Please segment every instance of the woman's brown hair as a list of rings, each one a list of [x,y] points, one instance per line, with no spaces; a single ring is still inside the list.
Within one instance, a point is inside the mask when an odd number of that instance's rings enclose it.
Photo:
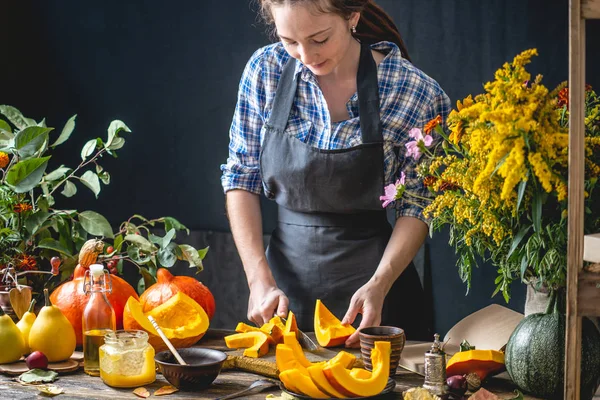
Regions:
[[[353,35],[363,42],[369,44],[381,41],[387,41],[395,43],[400,49],[404,58],[410,60],[406,47],[397,28],[392,19],[382,8],[375,4],[373,0],[258,0],[261,8],[261,14],[263,18],[267,23],[272,24],[273,20],[270,7],[274,5],[282,5],[287,4],[292,5],[304,3],[314,5],[319,12],[333,12],[341,16],[346,19],[349,19],[352,13],[357,12],[361,13],[361,17]]]

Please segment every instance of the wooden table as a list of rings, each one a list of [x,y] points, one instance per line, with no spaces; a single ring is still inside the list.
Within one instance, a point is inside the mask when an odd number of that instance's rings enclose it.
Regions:
[[[123,399],[140,399],[132,393],[133,389],[115,389],[104,384],[100,378],[88,376],[81,369],[75,372],[60,375],[58,380],[53,384],[64,389],[65,393],[56,397],[57,400],[75,399],[79,400],[106,399],[116,400]],[[185,392],[181,391],[162,397],[166,400],[173,399],[213,399],[245,389],[254,381],[263,377],[249,372],[231,370],[222,371],[214,382],[209,388],[200,392]],[[0,375],[0,399],[25,399],[40,398],[39,392],[35,387],[22,385],[15,381],[14,377]],[[385,399],[402,399],[402,392],[410,388],[423,385],[423,377],[417,374],[399,368],[395,377],[397,385],[393,392],[383,397]],[[484,387],[493,392],[503,399],[507,399],[515,397],[514,391],[516,388],[505,372],[485,382]],[[222,339],[213,337],[202,339],[199,345],[224,350]],[[145,386],[151,394],[150,399],[155,398],[152,394],[161,387],[170,384],[158,373],[157,378],[153,384]],[[281,395],[281,390],[276,388],[257,394],[244,396],[243,399],[265,399],[267,394]],[[525,395],[525,399],[535,399],[537,398]],[[355,351],[358,355],[358,349],[351,349]],[[595,398],[600,399],[598,393]]]

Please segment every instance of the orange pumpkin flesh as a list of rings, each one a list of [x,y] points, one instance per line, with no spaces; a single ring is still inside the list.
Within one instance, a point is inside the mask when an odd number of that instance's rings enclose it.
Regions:
[[[293,312],[290,310],[288,313],[288,315],[285,326],[284,330],[284,334],[288,332],[294,332],[297,338],[298,338],[299,334],[297,324],[296,318]]]
[[[371,353],[371,357],[373,368],[370,378],[364,379],[357,378],[351,374],[352,373],[339,363],[328,364],[324,367],[323,371],[329,383],[338,391],[348,397],[365,397],[374,396],[380,393],[385,387],[388,381],[389,375],[391,347],[390,342],[376,341],[375,346]]]
[[[482,381],[490,375],[500,372],[505,369],[504,353],[493,350],[469,350],[456,353],[451,357],[447,364],[446,371],[447,376],[460,375],[471,373],[476,373]]]
[[[334,398],[346,398],[348,397],[341,393],[330,384],[323,371],[324,367],[331,364],[339,363],[348,369],[355,362],[356,358],[354,355],[344,351],[340,351],[337,355],[323,364],[316,364],[307,368],[307,372],[317,387],[323,392]]]
[[[269,344],[268,335],[263,332],[257,331],[251,331],[253,332],[238,333],[224,337],[227,348],[246,348],[243,353],[244,356],[255,358],[261,357],[267,353],[269,348]]]
[[[159,268],[157,272],[157,282],[148,288],[140,297],[144,312],[147,312],[165,302],[180,291],[184,293],[196,301],[205,311],[210,319],[214,316],[215,308],[215,301],[213,296],[209,289],[195,278],[186,276],[174,276],[166,268]]]
[[[84,276],[86,269],[82,265],[78,265],[74,270],[73,280],[64,283],[56,288],[50,296],[51,303],[59,308],[73,326],[76,334],[76,342],[78,346],[83,344],[82,329],[82,321],[83,311],[90,297],[83,292]],[[115,312],[117,329],[123,329],[123,312],[129,296],[138,299],[138,295],[132,286],[123,279],[115,275],[110,275],[112,286],[112,293],[107,293],[107,297]]]
[[[203,308],[183,292],[179,292],[161,305],[146,313],[143,313],[141,303],[132,297],[127,302],[126,308],[142,329],[148,332],[149,336],[149,342],[157,352],[168,349],[167,347],[154,328],[147,317],[152,315],[163,332],[176,348],[182,348],[189,347],[196,343],[205,333],[209,326],[209,319]],[[131,329],[131,328],[125,325],[125,329]]]
[[[329,395],[321,391],[316,385],[313,381],[308,374],[303,374],[300,370],[296,369],[290,369],[280,373],[280,380],[286,384],[286,382],[293,382],[292,384],[299,392],[299,394],[305,394],[313,398],[320,399],[326,399],[330,397]]]
[[[276,364],[278,369],[280,373],[287,370],[292,369],[299,369],[304,372],[306,369],[306,367],[300,363],[298,359],[295,357],[295,353],[293,349],[289,346],[285,344],[278,344],[276,348]]]
[[[314,329],[316,338],[319,344],[324,347],[329,347],[338,346],[344,344],[348,337],[352,335],[355,331],[354,327],[350,325],[342,325],[340,320],[331,313],[320,300],[317,300],[315,309],[314,320]]]

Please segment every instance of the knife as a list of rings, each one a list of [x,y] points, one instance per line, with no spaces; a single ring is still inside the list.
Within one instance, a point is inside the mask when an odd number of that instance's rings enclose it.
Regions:
[[[316,344],[311,338],[298,328],[297,327],[298,337],[298,341],[303,348],[312,352],[317,352],[324,351],[325,349]],[[281,321],[285,324],[286,324],[286,318],[280,317]]]

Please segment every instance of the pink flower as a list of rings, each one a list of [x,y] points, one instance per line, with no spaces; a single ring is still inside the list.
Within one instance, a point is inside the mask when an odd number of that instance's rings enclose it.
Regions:
[[[416,160],[420,159],[422,149],[431,145],[433,141],[432,135],[423,135],[420,129],[414,128],[409,131],[409,136],[415,140],[410,142],[405,145],[407,149],[407,157],[412,157]]]
[[[390,184],[384,187],[385,196],[380,196],[380,202],[381,200],[383,209],[396,200],[402,197],[405,189],[405,173],[401,171],[401,177],[394,184]]]

